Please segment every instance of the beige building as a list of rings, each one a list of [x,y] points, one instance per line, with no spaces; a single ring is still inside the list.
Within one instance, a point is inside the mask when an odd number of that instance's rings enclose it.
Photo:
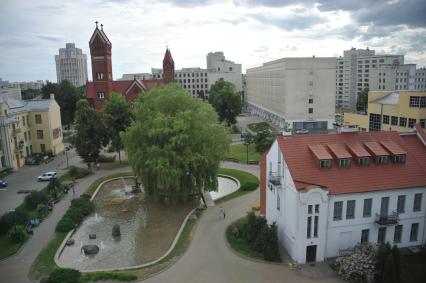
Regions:
[[[23,166],[25,162],[25,157],[29,156],[35,153],[50,154],[56,155],[64,150],[60,112],[60,108],[52,95],[51,99],[29,100],[24,101],[6,96],[0,96],[0,157],[1,167],[12,168],[16,170]]]
[[[282,129],[286,128],[297,130],[301,129],[316,130],[333,129],[335,110],[335,97],[336,87],[335,83],[336,65],[335,66],[336,59],[331,57],[317,58],[319,57],[307,57],[305,58],[285,58],[265,63],[261,66],[249,69],[247,69],[246,80],[246,85],[247,91],[246,102],[247,110],[253,114],[257,115],[269,121]]]
[[[57,76],[57,83],[61,83],[63,80],[67,80],[76,87],[82,86],[86,84],[88,80],[87,69],[87,57],[80,48],[76,48],[74,43],[66,43],[66,48],[59,48],[59,55],[55,55],[56,68]]]
[[[357,127],[361,130],[370,131],[378,131],[382,130],[387,131],[395,131],[404,132],[411,131],[416,123],[420,123],[421,128],[426,128],[426,91],[370,91],[368,95],[368,111],[367,115],[348,113],[344,113],[344,127]]]

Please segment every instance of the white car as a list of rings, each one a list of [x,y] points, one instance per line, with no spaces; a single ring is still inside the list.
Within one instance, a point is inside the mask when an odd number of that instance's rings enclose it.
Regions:
[[[299,129],[301,130],[297,130],[296,133],[299,134],[308,134],[309,132],[309,130],[305,129]]]
[[[53,171],[51,172],[47,172],[39,176],[38,177],[38,181],[49,181],[53,178],[56,178],[57,173]]]

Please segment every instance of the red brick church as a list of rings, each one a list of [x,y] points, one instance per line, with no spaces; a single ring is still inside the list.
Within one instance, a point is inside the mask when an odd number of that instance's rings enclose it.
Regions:
[[[92,36],[89,42],[92,68],[92,75],[93,81],[87,83],[86,90],[86,98],[95,109],[102,112],[104,108],[105,102],[109,99],[111,92],[115,92],[124,96],[127,101],[134,101],[140,93],[147,90],[151,87],[174,81],[174,62],[169,49],[167,47],[163,61],[163,81],[159,80],[123,80],[113,81],[112,66],[111,54],[112,44],[104,32],[102,23],[99,30],[98,26],[98,22],[96,22],[96,27]]]

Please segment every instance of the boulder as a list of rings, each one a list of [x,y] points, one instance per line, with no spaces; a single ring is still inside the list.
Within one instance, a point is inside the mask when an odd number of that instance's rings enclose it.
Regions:
[[[96,245],[85,245],[82,247],[82,251],[83,250],[85,255],[93,255],[98,253],[99,251],[99,247]]]
[[[115,224],[112,229],[112,236],[115,237],[120,237],[121,235],[120,226],[117,224]]]
[[[66,241],[66,245],[69,246],[75,245],[73,244],[75,243],[74,239],[69,239]]]
[[[89,234],[89,239],[96,239],[96,234]]]

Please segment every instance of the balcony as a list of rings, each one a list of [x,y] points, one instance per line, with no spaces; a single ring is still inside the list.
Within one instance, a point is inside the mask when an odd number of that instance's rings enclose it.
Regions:
[[[280,187],[281,185],[281,176],[277,173],[270,172],[269,176],[268,180],[269,178],[269,183],[274,184],[272,185],[276,186]]]
[[[397,212],[393,212],[389,214],[377,214],[376,212],[375,222],[380,225],[395,225],[399,223],[399,215]]]

